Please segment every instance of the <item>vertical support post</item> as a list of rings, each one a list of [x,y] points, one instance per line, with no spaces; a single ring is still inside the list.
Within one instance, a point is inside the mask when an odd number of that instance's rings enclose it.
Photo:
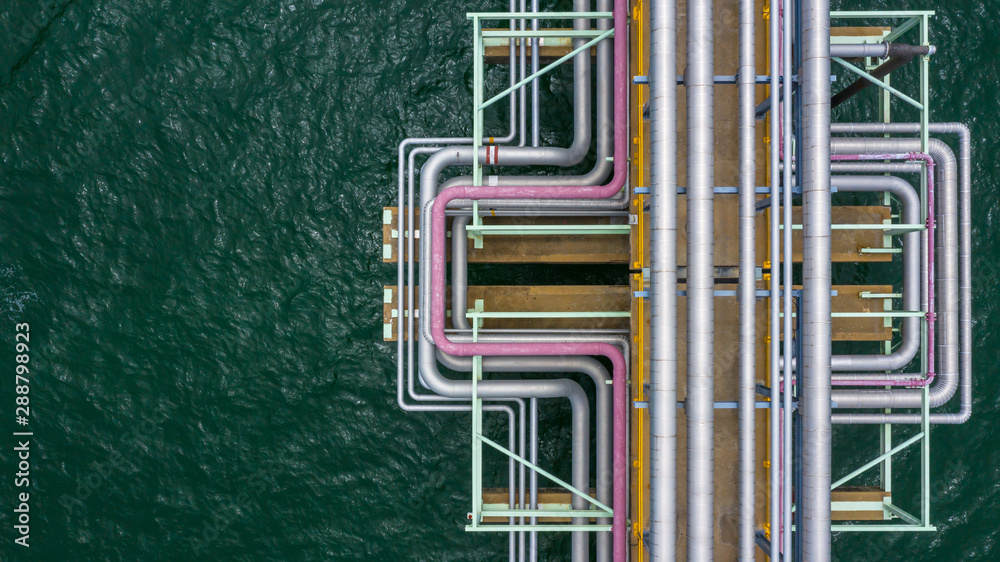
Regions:
[[[921,152],[928,153],[929,114],[929,55],[924,55],[920,57],[920,89],[921,87],[920,100],[923,107],[920,113],[921,117]],[[929,46],[929,19],[927,14],[921,15],[920,36],[921,46]]]
[[[891,494],[892,490],[892,457],[887,455],[880,466],[880,481],[882,490]],[[892,447],[892,424],[883,424],[879,426],[880,450],[880,454],[885,455]],[[892,339],[883,342],[885,354],[890,354],[892,350]],[[892,299],[885,299],[883,303],[883,308],[887,311],[892,309]],[[883,503],[891,503],[891,495],[887,498],[883,498]],[[886,414],[890,414],[892,410],[889,408],[882,410]],[[883,518],[888,518],[888,512],[883,511]],[[891,326],[891,319],[886,319],[890,321]]]
[[[930,423],[929,386],[925,385],[922,389],[921,406],[921,430],[923,434],[921,441],[921,477],[922,482],[921,501],[921,524],[926,527],[931,526],[930,517],[930,434]]]
[[[472,483],[472,527],[479,527],[482,509],[482,443],[479,437],[482,433],[482,401],[478,396],[478,383],[482,377],[482,356],[473,356],[472,386],[472,462],[473,466]],[[473,336],[473,342],[478,341],[478,318],[472,322]]]
[[[892,94],[884,89],[880,88],[878,89],[879,101],[879,118],[882,123],[891,123],[891,106]],[[891,73],[882,78],[884,83],[891,86]],[[885,138],[891,135],[885,134]]]

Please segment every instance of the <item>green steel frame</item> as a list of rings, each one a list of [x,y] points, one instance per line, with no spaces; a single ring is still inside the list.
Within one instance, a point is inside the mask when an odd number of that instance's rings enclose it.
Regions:
[[[524,525],[482,525],[482,518],[487,516],[548,518],[573,516],[606,518],[612,515],[612,509],[582,491],[482,435],[482,401],[477,394],[477,382],[482,380],[482,356],[473,357],[472,475],[473,479],[471,524],[465,530],[472,532],[526,530]],[[479,150],[482,146],[484,110],[533,80],[545,74],[601,41],[613,37],[613,30],[602,32],[591,30],[552,30],[522,31],[481,28],[484,21],[517,18],[514,13],[468,13],[474,27],[473,185],[482,185],[482,166],[479,160]],[[589,502],[596,509],[484,509],[482,502],[482,447],[484,443]],[[922,390],[921,431],[893,447],[891,424],[880,427],[880,455],[833,483],[834,489],[878,466],[883,490],[892,491],[892,456],[920,441],[921,447],[921,486],[920,517],[914,516],[886,499],[882,505],[887,519],[898,518],[904,524],[832,524],[832,531],[869,532],[932,531],[937,529],[930,522],[930,469],[928,388]],[[588,42],[484,102],[484,38],[538,38],[542,37],[563,38],[589,38]],[[884,122],[889,122],[891,97],[895,96],[918,110],[920,114],[922,151],[927,152],[929,113],[929,55],[920,58],[920,86],[919,101],[892,87],[888,76],[881,80],[839,58],[832,59],[850,71],[869,80],[881,89],[879,110]],[[629,225],[510,226],[481,224],[477,204],[467,234],[481,244],[482,235],[539,234],[618,234],[628,232]],[[914,27],[919,27],[920,45],[928,45],[930,11],[867,11],[863,12],[831,12],[831,19],[903,19],[881,40],[894,41]],[[478,341],[479,322],[485,318],[563,318],[628,317],[630,312],[484,312],[480,301],[468,314],[473,329],[473,341]],[[833,313],[833,317],[883,317],[887,319],[902,317],[920,317],[921,311],[892,311],[891,301],[900,295],[871,294],[864,298],[885,298],[885,312],[851,313]],[[886,238],[907,232],[926,230],[923,224],[849,225],[832,225],[833,229],[884,230]],[[577,18],[598,19],[613,17],[609,12],[553,12],[533,14],[539,20],[565,20]],[[610,531],[610,525],[557,525],[530,525],[532,531]],[[922,322],[921,364],[926,372],[926,322]],[[926,220],[926,188],[922,187],[922,219]],[[893,250],[887,241],[885,249],[866,249],[870,252]],[[886,342],[885,351],[891,351],[891,342]]]
[[[521,531],[529,527],[531,531],[558,532],[587,531],[592,532],[610,532],[612,525],[604,524],[577,525],[573,524],[526,525],[518,524],[483,524],[483,517],[531,517],[537,519],[548,519],[574,517],[609,518],[613,516],[613,509],[563,480],[483,435],[482,430],[482,400],[478,395],[478,382],[482,380],[482,356],[473,356],[472,399],[473,404],[472,429],[472,510],[470,514],[471,523],[465,527],[468,532],[494,531],[498,532]],[[590,503],[595,509],[578,510],[572,509],[508,509],[485,508],[482,501],[482,447],[483,443]],[[473,341],[477,342],[481,318],[589,318],[628,317],[632,314],[627,311],[589,312],[484,312],[482,299],[476,299],[475,308],[469,310],[466,315],[472,327]]]
[[[876,457],[833,483],[830,489],[835,489],[877,466],[881,490],[892,492],[893,467],[892,456],[920,442],[920,515],[916,516],[893,504],[891,495],[883,500],[884,520],[898,519],[903,523],[874,523],[832,524],[831,531],[838,532],[917,532],[935,531],[936,527],[931,524],[930,501],[930,424],[929,389],[925,386],[922,391],[920,432],[893,446],[891,423],[879,426],[880,454]],[[922,152],[927,153],[929,114],[929,56],[921,56],[919,62],[919,99],[915,99],[891,86],[891,74],[880,80],[873,77],[866,71],[877,66],[870,62],[864,71],[838,57],[833,60],[853,73],[866,78],[879,87],[879,114],[882,122],[891,123],[891,101],[894,96],[918,110],[921,124],[920,136]],[[891,19],[901,21],[879,40],[892,43],[914,28],[918,28],[920,46],[929,46],[929,19],[936,14],[932,11],[835,11],[831,13],[831,20]],[[892,299],[901,297],[898,293],[884,294],[862,294],[862,298],[884,298],[885,313],[863,313],[867,316],[885,315],[887,323],[891,318],[915,315],[909,312],[892,310]],[[893,228],[885,231],[883,243],[886,250],[893,250],[890,236],[907,231],[925,231],[923,225],[885,225]],[[921,344],[920,363],[922,372],[928,372],[927,357],[927,323],[925,318],[921,325]],[[926,165],[921,172],[921,218],[925,223],[927,218]],[[884,342],[884,352],[892,352],[892,343]],[[834,228],[855,227],[860,225],[834,225]],[[870,254],[879,249],[867,249]]]
[[[482,356],[473,359],[472,388],[472,502],[471,523],[465,529],[470,532],[496,531],[501,532],[530,530],[535,531],[569,532],[573,531],[610,532],[612,525],[543,524],[539,525],[483,524],[483,517],[530,517],[538,519],[571,517],[611,518],[614,511],[591,496],[482,435],[482,399],[478,397],[477,383],[482,380]],[[483,22],[518,19],[524,14],[475,12],[466,14],[474,26],[473,145],[473,186],[481,186],[483,170],[479,155],[483,137],[484,110],[512,93],[522,86],[547,73],[604,40],[612,38],[614,31],[548,29],[533,31],[519,31],[508,29],[483,29]],[[483,443],[584,499],[594,508],[584,510],[562,509],[522,509],[504,509],[484,508],[482,500],[482,447]],[[590,39],[587,42],[484,102],[484,68],[485,62],[484,41],[488,38],[557,38]],[[476,247],[482,247],[482,235],[561,235],[628,234],[630,225],[483,225],[478,210],[478,202],[473,201],[473,223],[467,226],[467,235],[474,240]],[[481,320],[485,318],[571,318],[630,317],[629,312],[483,312],[483,302],[477,300],[476,307],[467,313],[473,332],[473,341],[477,341]],[[531,14],[533,18],[543,20],[612,19],[612,12],[543,12]]]

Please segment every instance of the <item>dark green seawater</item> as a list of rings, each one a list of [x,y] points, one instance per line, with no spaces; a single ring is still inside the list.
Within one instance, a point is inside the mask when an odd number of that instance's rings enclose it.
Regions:
[[[395,404],[395,347],[381,342],[381,286],[396,274],[381,262],[381,207],[395,204],[395,145],[406,136],[465,135],[469,127],[471,59],[466,11],[505,9],[505,2],[186,0],[3,0],[0,14],[0,392],[0,560],[500,560],[507,538],[463,533],[468,499],[468,417],[402,413]],[[966,426],[934,428],[934,535],[836,536],[835,553],[840,560],[996,560],[1000,498],[1000,387],[996,349],[1000,349],[1000,177],[993,156],[1000,151],[1000,3],[979,0],[858,2],[844,8],[937,8],[932,40],[940,49],[933,66],[934,120],[968,122],[974,131],[975,415]],[[30,550],[15,545],[17,446],[12,432],[30,430]],[[30,325],[30,422],[24,427],[15,424],[15,323]],[[563,74],[547,82],[556,100],[546,111],[546,142],[562,141],[569,107]],[[866,460],[858,441],[874,442],[871,432],[839,430],[834,444],[844,466]],[[559,433],[543,434],[544,463],[565,467],[569,453]],[[562,559],[563,539],[542,543],[547,559]],[[915,484],[915,473],[901,468],[897,488]]]

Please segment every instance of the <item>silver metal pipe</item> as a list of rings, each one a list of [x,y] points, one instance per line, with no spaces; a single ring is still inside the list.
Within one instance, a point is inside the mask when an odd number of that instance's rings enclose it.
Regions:
[[[883,373],[873,373],[870,377],[884,379],[884,371],[896,370],[906,367],[919,352],[921,340],[921,319],[909,317],[902,320],[901,343],[892,353],[883,355],[835,355],[832,359],[832,370],[837,371],[883,371]],[[849,176],[839,175],[833,177],[832,182],[840,192],[889,192],[899,198],[901,205],[901,221],[910,225],[921,221],[921,206],[919,194],[908,182],[896,176]],[[922,279],[920,258],[921,234],[915,231],[902,235],[903,257],[902,305],[904,310],[917,310],[921,307],[920,299]]]
[[[833,161],[831,164],[831,172],[840,174],[853,173],[870,174],[876,171],[890,174],[919,173],[923,170],[921,162],[899,161],[882,162],[866,161]],[[794,175],[797,172],[793,162],[792,169]],[[879,166],[879,170],[873,170],[875,165]],[[784,163],[781,163],[779,168],[784,169]]]
[[[471,411],[471,404],[442,404],[443,397],[421,395],[416,393],[413,384],[413,338],[405,338],[403,330],[399,327],[397,337],[397,403],[403,411],[442,412]],[[408,290],[409,302],[412,307],[414,274],[412,257],[413,251],[413,217],[412,206],[409,207],[408,217],[404,215],[403,164],[406,149],[409,145],[424,142],[455,142],[455,139],[409,139],[400,143],[399,156],[399,182],[398,191],[399,229],[402,234],[408,227],[410,236],[400,236],[397,250],[398,304],[397,308],[398,318],[403,319],[403,300],[404,289]],[[523,457],[525,453],[525,404],[523,399],[515,398],[511,400],[518,405],[520,424],[519,454]],[[413,166],[415,156],[422,153],[430,153],[438,149],[421,145],[413,149],[409,156],[409,191],[411,199],[413,195]],[[508,459],[509,482],[508,503],[512,509],[515,503],[514,490],[514,459]],[[513,411],[508,406],[487,404],[483,406],[484,411],[507,411],[511,436],[514,430]],[[418,403],[413,405],[405,401],[403,380],[404,362],[409,370],[407,391],[410,398]],[[514,540],[516,534],[512,531],[509,535],[510,546],[509,561],[515,560]],[[408,280],[404,280],[403,273],[404,256],[408,256]],[[524,482],[524,469],[523,464],[520,468],[521,477],[519,486],[523,496]],[[412,312],[408,316],[408,333],[413,334],[413,316]],[[407,239],[407,249],[404,254],[403,238]],[[404,357],[404,340],[406,340],[407,353]]]
[[[575,122],[579,124],[582,121],[586,122],[589,115],[589,78],[590,66],[589,53],[582,53],[577,59],[575,66],[577,78],[581,75],[587,76],[586,87],[582,87],[579,79],[575,84],[574,92],[577,102],[575,106]],[[574,136],[574,145],[563,152],[564,158],[568,153],[570,160],[582,158],[589,146],[589,124],[582,129],[586,137],[582,138],[579,134]],[[588,558],[587,552],[588,548],[586,535],[582,533],[574,533],[573,541],[574,559],[581,559]],[[531,155],[524,155],[529,158],[533,157],[539,159],[538,163],[545,163],[550,164],[554,163],[552,157],[551,150],[543,149],[533,150]],[[431,370],[421,369],[422,382],[428,383],[427,378],[437,372],[436,368]],[[589,27],[589,22],[575,21],[574,27]],[[578,483],[574,485],[589,486],[585,479],[582,484]],[[421,353],[422,358],[429,355],[433,358],[433,354]],[[608,92],[610,96],[610,77],[608,77]],[[611,168],[605,164],[605,159],[601,159],[601,165]],[[513,381],[488,381],[500,383]],[[574,441],[576,441],[577,431],[574,431]],[[505,158],[502,162],[506,163],[511,158]],[[421,340],[421,347],[424,347],[425,340]],[[579,147],[583,147],[583,153],[579,153]],[[469,154],[471,157],[471,148],[466,148]],[[585,523],[581,519],[575,523]],[[535,54],[537,58],[537,49],[534,49]],[[408,315],[412,319],[414,314]],[[610,74],[610,65],[607,73]],[[436,172],[433,177],[436,181]],[[502,161],[497,157],[497,162]],[[585,60],[585,64],[579,63]],[[426,192],[422,190],[422,196]],[[604,175],[608,175],[605,170]],[[425,228],[425,232],[430,233]],[[574,413],[578,409],[574,408]],[[608,117],[610,120],[610,111]],[[410,302],[412,307],[412,298]]]
[[[931,407],[937,407],[949,401],[958,387],[959,380],[958,333],[958,248],[957,161],[949,146],[937,139],[930,139],[928,149],[935,162],[938,176],[935,182],[937,225],[935,240],[938,332],[936,339],[938,362],[935,372],[935,383],[930,387],[929,398]],[[920,408],[922,393],[921,389],[837,389],[831,395],[838,408]],[[841,154],[876,153],[883,151],[916,152],[920,150],[920,139],[878,138],[834,138],[832,144],[833,153]]]
[[[677,165],[676,0],[656,0],[651,4],[650,17],[651,31],[650,35],[649,86],[651,140],[650,208],[651,212],[650,331],[650,478],[650,559],[654,561],[672,561],[676,559],[677,495],[676,483],[677,471],[677,258]]]
[[[432,348],[429,343],[422,339],[420,343],[421,347],[421,357],[433,357],[434,353]],[[425,381],[424,373],[435,373],[441,375],[434,365],[433,369],[427,368],[422,367],[420,372],[421,376],[421,382],[428,386],[426,379]],[[578,556],[585,556],[586,545],[581,545],[582,541],[578,539],[575,543],[575,550]],[[412,247],[412,242],[415,236],[409,236],[408,238],[410,246],[409,256],[413,256]],[[485,337],[481,337],[484,341],[490,339],[495,339],[499,337],[502,339],[502,336],[494,336],[490,337],[489,336]],[[412,332],[412,318],[416,315],[411,312],[408,316],[411,320],[411,334]],[[457,407],[459,408],[467,410],[472,408],[469,406],[466,405]],[[411,282],[409,286],[410,291],[412,292],[413,285],[412,280],[412,269],[411,271]],[[564,335],[562,336],[556,336],[564,340],[568,337]],[[592,336],[588,336],[588,341],[591,341],[595,338]],[[530,367],[530,365],[524,364],[522,368],[526,367]],[[578,439],[574,432],[574,440]],[[413,264],[411,259],[410,267],[412,268]],[[537,448],[537,443],[532,444]],[[410,302],[412,303],[412,296],[411,294]],[[411,198],[413,196],[411,188]],[[483,364],[488,364],[486,360]],[[526,339],[521,337],[518,339]],[[412,340],[410,345],[412,348]],[[582,523],[582,521],[578,521],[578,523]],[[412,379],[410,380],[411,384],[412,384]],[[492,381],[495,382],[501,382],[499,381]],[[461,339],[460,337],[455,339]],[[610,445],[608,448],[610,451]],[[537,479],[534,481],[537,482]],[[431,363],[433,364],[433,360]]]
[[[872,173],[872,162],[835,161],[831,163],[831,172],[836,173]],[[919,162],[880,162],[884,167],[881,171],[892,174],[911,173],[920,173],[923,165]]]
[[[499,144],[504,144],[512,142],[517,135],[516,116],[517,118],[516,97],[512,94],[509,99],[509,131],[507,135],[501,138],[494,139],[494,143]],[[515,62],[515,42],[510,40],[509,49],[509,83],[511,87],[515,85],[517,81]],[[509,11],[513,13],[516,9],[516,0],[510,0],[509,5]],[[522,147],[524,143],[524,132],[522,128],[520,140]],[[510,19],[509,24],[511,29],[514,29],[515,19]]]
[[[687,64],[685,75],[687,102],[687,140],[688,144],[687,183],[687,395],[686,399],[687,435],[687,554],[689,561],[711,561],[714,557],[714,349],[714,189],[714,65],[713,0],[687,0]]]
[[[523,510],[526,505],[526,468],[524,464],[519,463],[518,488],[519,496],[517,506]],[[526,532],[521,531],[518,538],[519,560],[523,562],[527,559],[527,555]],[[526,440],[526,429],[528,424],[524,418],[524,411],[522,408],[519,427],[520,433],[520,438],[523,444]],[[533,444],[537,445],[537,432],[532,432],[531,437],[533,440]],[[526,458],[526,452],[523,447],[520,453],[522,458]],[[519,523],[524,525],[526,521],[525,517],[521,516]]]
[[[972,411],[972,375],[971,350],[972,344],[971,315],[971,135],[968,127],[960,123],[931,123],[928,130],[934,134],[956,134],[959,139],[959,240],[960,362],[960,376],[961,404],[958,413],[944,413],[938,412],[931,414],[931,423],[942,424],[960,424],[968,420]],[[854,134],[916,134],[920,132],[920,123],[868,124],[838,124],[831,125],[832,132]],[[920,416],[916,414],[900,414],[867,413],[863,414],[834,414],[833,423],[920,423]],[[939,181],[936,188],[941,191],[944,187]]]
[[[889,52],[889,43],[872,43],[868,44],[840,44],[830,45],[830,56],[844,58],[863,58],[867,57],[876,58],[884,58],[888,56]]]
[[[831,362],[833,371],[874,371],[868,375],[853,377],[857,380],[879,380],[890,378],[885,372],[906,367],[919,352],[921,344],[921,322],[919,318],[908,317],[903,319],[900,345],[889,354],[832,355]],[[832,184],[841,192],[888,192],[898,197],[902,207],[902,221],[907,224],[918,224],[921,219],[921,204],[919,195],[909,183],[896,176],[876,176],[838,175],[832,177]],[[926,269],[922,267],[920,250],[923,243],[919,232],[914,231],[902,235],[903,247],[903,310],[917,310],[926,305],[921,300],[922,279],[926,276]],[[784,368],[786,358],[783,354],[779,362]],[[871,173],[877,172],[870,165],[867,171]],[[844,379],[838,374],[832,378]],[[866,171],[863,167],[854,171]],[[797,364],[793,358],[792,365]]]
[[[755,111],[756,70],[755,57],[755,4],[753,0],[739,0],[739,92],[739,256],[740,264],[739,273],[738,302],[740,318],[739,345],[739,534],[738,560],[751,561],[756,559],[755,531],[756,511],[755,451],[756,349],[756,233],[755,229],[756,211],[756,134]]]
[[[809,0],[802,2],[799,17],[801,37],[800,95],[803,99],[800,136],[802,160],[799,177],[803,192],[803,222],[802,311],[802,367],[800,376],[799,421],[802,425],[802,476],[798,507],[802,515],[802,528],[797,531],[801,539],[803,559],[812,562],[825,562],[831,559],[831,306],[830,298],[831,280],[830,97],[830,0]]]
[[[611,173],[614,164],[607,158],[613,154],[613,104],[614,100],[613,83],[613,44],[607,40],[597,44],[596,73],[596,150],[594,167],[586,174],[575,176],[486,176],[483,181],[497,186],[522,185],[529,182],[533,185],[564,185],[597,184],[605,180]],[[480,208],[516,209],[531,212],[560,209],[569,210],[601,209],[608,210],[626,209],[628,205],[627,192],[610,199],[590,200],[542,200],[531,202],[496,199],[483,199],[479,201]],[[511,160],[506,148],[497,151],[497,161],[502,165],[530,165],[523,160]],[[471,146],[455,153],[456,165],[471,164],[472,158]],[[462,184],[467,185],[470,180],[466,175],[442,183],[439,189]],[[599,11],[612,11],[614,0],[598,0],[597,6]],[[609,29],[614,25],[611,19],[600,19],[597,24],[599,30]],[[566,166],[579,163],[579,158],[572,162],[564,163],[557,161],[533,163]],[[424,168],[423,174],[438,174],[441,166]],[[470,207],[471,203],[462,199],[451,203],[464,208]],[[587,87],[589,95],[589,81],[584,86],[575,78],[575,88]],[[484,152],[480,157],[482,162],[486,156]],[[591,61],[588,52],[585,61]],[[537,135],[537,128],[532,134]]]
[[[532,149],[505,149],[495,156],[493,163],[510,164],[557,164],[559,159],[574,158],[581,159],[589,144],[589,135],[582,144],[580,135],[574,135],[574,145],[567,149],[536,148]],[[432,156],[424,166],[422,179],[421,202],[425,203],[436,194],[437,177],[442,167],[452,163],[460,163],[464,154],[471,160],[471,147],[455,147],[442,150],[439,154]],[[578,81],[575,86],[574,95],[579,101],[584,94],[587,101],[584,108],[579,102],[575,105],[575,123],[579,123],[582,115],[585,119],[589,109],[589,79],[586,88],[582,88]],[[574,533],[573,540],[574,559],[586,558],[587,540],[585,533]],[[425,322],[421,322],[421,332],[425,337],[421,341],[422,350],[425,344],[430,345],[430,340],[426,338]],[[577,75],[584,74],[589,76],[589,66],[583,70],[579,64],[575,64]],[[430,240],[429,231],[425,228],[422,243],[426,244]],[[589,22],[574,21],[574,27],[583,26],[589,27]],[[585,58],[589,65],[589,53],[583,53],[576,58]],[[579,144],[584,146],[584,152],[579,154],[573,152],[579,150]],[[565,181],[569,178],[558,178],[550,181],[556,182]],[[488,162],[484,149],[482,154],[484,162]],[[422,363],[428,354],[421,352]],[[552,206],[567,205],[565,201]],[[435,162],[435,157],[440,158],[441,164]],[[492,382],[517,382],[515,381],[488,381]],[[497,206],[505,204],[502,200]],[[451,155],[454,149],[454,160]],[[589,134],[589,127],[585,132]]]

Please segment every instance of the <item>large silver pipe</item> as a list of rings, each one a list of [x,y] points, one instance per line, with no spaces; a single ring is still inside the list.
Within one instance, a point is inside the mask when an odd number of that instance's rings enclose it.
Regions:
[[[687,436],[687,554],[689,561],[712,561],[714,551],[714,295],[714,128],[714,65],[713,0],[687,0],[687,64],[685,74],[687,101],[687,133],[688,151],[687,174],[687,394],[686,398]]]
[[[879,380],[889,378],[884,372],[904,368],[912,361],[920,349],[921,341],[921,322],[919,318],[907,317],[902,321],[901,340],[899,346],[889,354],[832,355],[832,371],[874,371],[870,374],[851,377],[857,380]],[[908,182],[896,176],[867,176],[839,175],[832,178],[833,186],[843,192],[888,192],[898,196],[902,205],[902,221],[907,224],[915,224],[920,222],[921,211],[919,195]],[[922,305],[920,299],[923,275],[927,272],[921,267],[920,251],[922,244],[920,233],[915,231],[903,234],[903,281],[902,285],[903,309],[909,311],[917,310]],[[867,171],[871,173],[878,171],[870,166],[866,168],[857,167],[854,171]],[[780,363],[784,367],[785,356],[781,356]],[[839,374],[833,378],[843,378]],[[868,164],[884,164],[880,162]]]
[[[828,562],[831,557],[831,307],[830,299],[831,281],[830,93],[830,0],[809,0],[802,2],[799,17],[801,37],[800,95],[803,99],[800,136],[802,160],[799,176],[803,191],[802,332],[802,367],[800,377],[800,422],[802,426],[802,473],[798,508],[802,515],[802,528],[797,531],[801,539],[803,559],[809,562]]]
[[[497,159],[501,164],[518,165],[544,164],[559,165],[573,165],[581,160],[590,144],[589,122],[589,54],[584,53],[574,58],[574,96],[576,100],[585,99],[588,108],[586,112],[574,111],[574,141],[569,149],[555,148],[511,148],[497,153]],[[472,164],[472,147],[453,146],[445,148],[429,157],[421,169],[421,206],[425,208],[441,189],[465,180],[455,178],[439,185],[439,176],[447,166]],[[575,210],[580,209],[619,209],[627,207],[628,197],[616,197],[609,199],[585,200],[541,200],[529,203],[506,200],[480,200],[481,208],[514,208],[530,210],[538,208]],[[580,183],[600,183],[611,171],[612,163],[608,162],[604,154],[598,153],[594,168],[586,174],[579,176],[531,176],[529,180],[521,176],[487,177],[486,181],[500,185],[519,185],[528,180],[535,185],[574,185]],[[608,57],[598,69],[598,148],[611,146],[612,127],[610,110],[606,114],[601,110],[612,106],[613,93],[612,89],[613,57]],[[422,213],[421,218],[421,251],[423,255],[429,255],[431,233],[426,227],[427,213]],[[574,0],[574,11],[586,11],[589,7],[587,0]],[[421,268],[421,282],[429,287],[429,268]],[[426,309],[426,291],[420,294],[420,307]],[[421,331],[428,338],[426,322],[421,322]],[[588,65],[588,73],[577,72],[584,64]],[[480,153],[481,161],[486,161],[486,147]],[[585,90],[587,95],[578,94]]]
[[[561,185],[600,184],[611,172],[613,165],[608,159],[613,149],[612,115],[613,111],[613,46],[608,40],[597,45],[596,130],[597,151],[594,167],[586,174],[575,176],[486,176],[484,182],[497,185],[521,185],[529,181],[534,185]],[[591,139],[590,126],[590,53],[582,53],[574,58],[574,139],[569,148],[537,147],[537,141],[533,140],[534,147],[500,147],[495,154],[496,164],[518,166],[529,165],[571,166],[580,162],[589,150]],[[541,209],[590,210],[615,210],[627,208],[628,202],[627,193],[609,199],[587,200],[541,200],[534,202],[486,199],[480,200],[480,208],[520,209],[529,212]],[[448,166],[472,164],[472,146],[453,146],[441,150],[429,158],[421,170],[422,203],[429,182],[436,182],[439,175]],[[582,0],[574,0],[574,11],[587,11],[589,4]],[[487,162],[487,148],[482,146],[479,157],[481,162]],[[463,178],[443,183],[442,188],[467,180]],[[459,200],[452,203],[463,208],[471,205],[468,201]],[[611,10],[609,0],[600,0],[599,6]],[[611,21],[600,20],[599,27],[612,25]],[[537,120],[534,121],[532,135],[537,138]],[[532,97],[537,96],[537,87],[533,80]],[[533,114],[537,109],[537,103],[533,102]],[[574,23],[579,26],[585,23]]]
[[[432,376],[436,374],[440,375],[434,362],[434,349],[432,344],[426,333],[426,323],[421,321],[421,332],[420,347],[420,375],[423,383],[436,392],[438,391],[430,385],[425,379],[428,373]],[[572,544],[573,556],[574,560],[583,560],[588,558],[589,547],[587,533],[573,533]],[[429,245],[430,239],[430,230],[426,228],[422,228],[422,233],[426,233],[421,239],[422,244]],[[428,191],[423,184],[427,180],[426,176],[421,178],[422,183],[421,198],[426,198]],[[576,478],[583,478],[574,471],[574,486],[582,485],[589,486],[589,483],[581,482],[577,482]],[[574,504],[577,509],[586,508],[578,498],[574,498]],[[584,437],[578,435],[574,428],[573,437],[574,443],[578,444],[578,440]],[[421,276],[424,277],[429,273],[429,268],[421,268]],[[421,302],[425,300],[426,292],[421,292]],[[567,339],[565,335],[552,335],[557,338]],[[486,381],[499,383],[512,382],[519,382],[517,381]],[[574,520],[578,524],[585,524],[585,520]],[[436,193],[436,187],[431,187],[430,193]],[[422,218],[429,216],[429,213],[423,212]],[[424,246],[424,255],[430,255]],[[429,363],[424,363],[427,357],[431,358]],[[532,546],[535,546],[535,541],[532,537]],[[589,421],[588,424],[588,432],[585,436],[589,436]],[[429,282],[425,282],[424,286],[429,286]],[[421,309],[428,310],[422,304]],[[578,445],[574,447],[574,451],[578,450]],[[589,473],[586,479],[589,480]],[[534,547],[531,552],[535,552]],[[587,437],[588,441],[589,447],[589,437]],[[433,184],[437,182],[429,182]],[[591,337],[591,341],[595,338]],[[536,478],[533,482],[537,482]]]
[[[939,139],[929,139],[928,150],[935,162],[938,175],[935,185],[937,224],[935,240],[938,334],[936,338],[938,361],[935,373],[935,382],[930,389],[929,398],[931,407],[937,407],[949,401],[958,387],[959,377],[958,338],[958,307],[957,162],[951,149]],[[920,408],[922,391],[918,389],[839,389],[833,392],[832,398],[839,408]],[[834,138],[833,152],[839,154],[852,154],[888,151],[917,152],[920,148],[920,139],[876,138]]]
[[[755,225],[756,215],[756,134],[755,111],[756,70],[755,59],[755,4],[753,0],[740,0],[738,8],[739,16],[739,224],[739,273],[738,302],[740,318],[739,343],[739,544],[738,556],[741,561],[756,560],[755,529],[756,514],[755,503],[756,488],[755,471],[756,330],[756,257],[755,253],[756,237]]]
[[[452,265],[451,289],[452,297],[452,324],[456,329],[470,330],[471,326],[466,315],[468,294],[468,280],[467,253],[468,239],[466,227],[471,221],[471,216],[455,216],[452,221]]]
[[[676,0],[656,0],[651,4],[650,21],[649,97],[650,101],[651,154],[650,195],[651,202],[650,341],[650,524],[650,559],[654,561],[672,561],[676,559],[677,495],[676,483],[677,471],[677,294],[677,231],[677,132],[676,128],[677,108],[676,62],[677,54],[676,19]]]
[[[612,170],[614,164],[607,158],[613,154],[613,67],[614,59],[613,44],[609,41],[602,41],[596,45],[596,87],[595,104],[596,150],[594,167],[585,174],[577,176],[490,176],[485,179],[500,186],[509,185],[522,185],[529,182],[533,185],[564,185],[597,184],[605,180]],[[563,209],[569,211],[589,208],[610,210],[627,208],[628,201],[627,194],[623,192],[620,196],[603,200],[565,200],[532,202],[484,199],[480,200],[480,208],[520,209],[530,213],[543,209]],[[456,185],[468,185],[469,177],[463,176],[443,183],[440,189]],[[597,0],[597,11],[613,11],[613,0]],[[613,28],[613,19],[598,19],[597,29],[603,31]],[[534,146],[538,146],[538,130],[536,125],[532,132]],[[502,163],[506,163],[504,151],[497,156]],[[455,204],[464,207],[468,207],[468,202],[459,200]],[[537,112],[537,98],[533,103],[533,112]],[[537,97],[537,90],[533,87],[532,95]]]
[[[413,251],[413,219],[412,204],[408,209],[408,216],[404,216],[403,163],[406,148],[411,144],[422,142],[441,142],[441,139],[407,139],[400,144],[399,157],[399,184],[398,188],[399,230],[409,229],[409,236],[400,236],[397,249],[398,303],[398,318],[408,317],[408,329],[405,333],[413,334],[413,313],[403,315],[403,294],[405,288],[408,292],[408,301],[412,308],[414,274],[412,257]],[[413,384],[413,337],[405,337],[400,326],[397,339],[397,403],[404,411],[443,412],[472,411],[471,404],[442,404],[443,397],[421,395],[416,393]],[[511,400],[518,404],[520,424],[519,454],[523,457],[525,453],[525,405],[523,399],[515,398]],[[413,196],[413,181],[414,159],[418,154],[434,152],[434,148],[422,146],[413,149],[409,156],[409,192],[411,200]],[[483,411],[508,411],[508,424],[513,448],[513,433],[515,428],[513,410],[507,405],[486,404]],[[514,459],[509,459],[508,466],[509,476],[508,503],[511,508],[515,508]],[[409,373],[407,390],[410,397],[416,404],[406,403],[403,380],[404,362]],[[515,532],[510,532],[509,562],[515,561]],[[525,484],[525,473],[523,464],[520,468],[519,489],[523,499]],[[408,264],[408,279],[404,281],[403,273],[404,255]],[[407,238],[407,249],[404,254],[403,238]],[[404,360],[404,338],[406,341],[407,353]],[[455,142],[455,139],[443,139],[447,142]],[[523,533],[519,533],[523,544]]]
[[[960,167],[958,191],[959,205],[959,274],[960,372],[961,405],[958,413],[944,413],[938,412],[931,414],[931,423],[942,424],[960,424],[968,420],[972,412],[971,314],[971,136],[968,127],[960,123],[934,123],[929,125],[929,132],[936,134],[956,134],[959,139],[959,155]],[[831,128],[834,133],[865,134],[915,134],[920,132],[920,123],[873,124],[834,124]],[[917,414],[900,414],[867,413],[863,414],[834,414],[834,423],[919,423],[921,417]],[[939,191],[947,188],[939,181],[936,186]],[[938,166],[939,173],[944,171]]]
[[[920,319],[908,317],[902,320],[901,342],[897,350],[885,355],[837,355],[833,357],[833,371],[888,371],[903,368],[911,362],[919,350],[921,337]],[[918,224],[921,219],[920,197],[916,190],[906,181],[896,176],[877,176],[837,175],[832,181],[839,191],[852,192],[890,192],[901,201],[901,222],[908,224]],[[902,235],[903,257],[902,305],[904,310],[918,310],[921,305],[920,301],[922,272],[920,256],[921,236],[919,232],[913,231]],[[872,373],[871,378],[885,378],[885,374]]]

